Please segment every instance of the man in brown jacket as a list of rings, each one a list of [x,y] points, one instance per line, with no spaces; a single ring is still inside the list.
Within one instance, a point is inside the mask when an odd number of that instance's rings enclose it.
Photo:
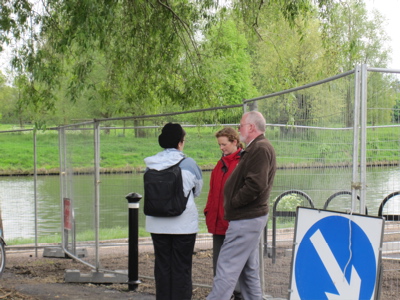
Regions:
[[[241,160],[225,184],[224,197],[225,219],[229,220],[229,227],[226,233],[226,237],[218,259],[216,272],[211,293],[207,296],[207,300],[230,300],[237,280],[239,280],[241,293],[245,300],[259,300],[263,298],[259,275],[259,239],[268,219],[269,206],[268,202],[276,170],[276,158],[274,149],[271,144],[264,136],[266,121],[260,112],[252,111],[244,114],[240,122],[239,129],[241,140],[247,144],[246,148],[242,153]]]

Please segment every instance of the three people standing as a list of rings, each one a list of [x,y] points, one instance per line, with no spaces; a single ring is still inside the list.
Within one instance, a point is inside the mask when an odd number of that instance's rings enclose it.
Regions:
[[[214,269],[215,275],[211,292],[206,300],[230,300],[238,281],[242,295],[245,300],[258,300],[263,298],[259,275],[259,239],[268,219],[269,207],[268,202],[276,170],[276,158],[274,149],[264,135],[266,123],[261,113],[252,111],[242,115],[239,127],[240,141],[234,138],[229,138],[228,128],[216,134],[223,156],[213,171],[210,183],[210,193],[205,211],[207,226],[213,235],[214,251]],[[156,217],[146,216],[146,230],[151,233],[155,254],[156,300],[187,300],[192,298],[192,258],[198,225],[198,213],[193,199],[200,194],[203,183],[201,170],[193,159],[188,158],[179,163],[182,171],[184,193],[189,196],[186,210],[178,217]],[[146,166],[152,169],[163,170],[179,162],[184,156],[183,152],[185,132],[179,124],[167,123],[158,139],[163,151],[145,159]],[[241,141],[248,145],[242,151]],[[223,197],[223,207],[221,202]]]

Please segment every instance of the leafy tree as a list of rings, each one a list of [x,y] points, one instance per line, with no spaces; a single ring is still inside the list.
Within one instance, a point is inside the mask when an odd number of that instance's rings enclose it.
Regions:
[[[393,81],[392,86],[393,89],[396,94],[396,103],[393,108],[393,121],[397,123],[400,123],[400,82],[398,79]]]
[[[348,0],[330,4],[327,11],[321,11],[322,19],[322,36],[327,53],[326,58],[338,71],[345,71],[353,69],[357,64],[365,64],[376,67],[386,67],[388,60],[389,49],[385,49],[384,44],[388,38],[383,29],[383,17],[376,11],[374,10],[372,20],[368,15],[364,1],[360,0]],[[344,113],[347,117],[346,126],[353,126],[353,80],[349,78],[347,89],[347,99]]]
[[[21,91],[25,96],[21,98],[47,110],[53,109],[57,99],[56,95],[61,86],[65,85],[62,81],[67,80],[68,94],[70,99],[75,101],[90,89],[94,91],[93,96],[103,95],[102,104],[115,102],[117,98],[130,105],[135,113],[153,112],[155,107],[176,105],[182,109],[202,105],[207,106],[219,101],[220,93],[214,94],[213,70],[208,69],[204,54],[211,52],[202,47],[202,41],[196,37],[216,24],[224,21],[223,14],[228,8],[219,6],[217,0],[169,0],[108,1],[100,0],[51,0],[43,1],[43,5],[34,5],[27,0],[3,0],[0,10],[0,41],[8,43],[13,38],[17,40],[25,39],[13,61],[14,66],[22,78],[21,82],[25,82],[25,88],[21,87]],[[262,7],[275,3],[284,17],[291,25],[299,14],[303,14],[311,9],[311,0],[274,0],[263,3],[257,0],[236,0],[231,3],[232,10],[238,16],[242,18],[249,28],[258,30],[258,20]],[[102,72],[102,80],[93,85],[94,72]],[[329,0],[318,0],[322,4]],[[221,15],[215,14],[219,10]]]
[[[0,120],[5,123],[12,122],[16,122],[17,120],[16,115],[15,106],[17,102],[17,93],[15,88],[13,88],[6,84],[6,78],[0,71],[0,105],[2,109],[1,108],[0,116]]]
[[[23,111],[30,111],[29,119],[46,119],[64,123],[71,119],[104,118],[130,114],[139,115],[239,103],[242,99],[294,87],[333,75],[362,63],[383,67],[389,55],[383,47],[382,18],[377,15],[370,21],[362,0],[335,1],[331,0],[272,0],[268,1],[250,0],[234,0],[221,7],[218,0],[138,0],[132,1],[68,0],[47,0],[35,5],[28,0],[3,0],[0,9],[0,42],[7,43],[19,41],[19,46],[12,63],[19,75],[16,81],[18,87],[20,116],[24,116]],[[325,93],[324,104],[317,101],[319,89],[297,93],[271,101],[263,109],[278,121],[290,124],[303,124],[302,119],[318,119],[324,116],[323,106],[328,105],[336,112],[341,110],[348,116],[347,123],[351,121],[353,84],[349,82],[347,87],[341,86],[332,93]],[[348,94],[347,103],[337,103],[344,93]],[[69,105],[71,99],[76,107]],[[387,85],[382,77],[382,84]]]
[[[302,17],[296,20],[297,28],[292,28],[277,14],[278,8],[270,6],[259,21],[263,29],[259,31],[260,39],[255,40],[252,45],[253,53],[253,77],[258,90],[265,95],[306,84],[331,76],[330,69],[325,58],[325,52],[319,30],[319,23],[316,12],[307,18],[307,22]],[[318,86],[293,93],[270,98],[259,102],[259,109],[264,112],[269,122],[292,125],[311,125],[317,119],[320,126],[322,122],[332,122],[331,118],[327,118],[326,115],[334,115],[339,113],[341,109],[338,100],[341,94],[340,89],[331,90]],[[328,112],[325,107],[330,107]],[[323,93],[324,97],[320,98]]]
[[[256,85],[263,95],[298,86],[341,73],[345,70],[353,69],[355,65],[363,63],[384,67],[388,59],[388,52],[383,45],[386,38],[382,28],[382,18],[377,14],[370,20],[363,2],[354,0],[345,1],[329,3],[325,6],[320,6],[317,11],[306,19],[300,17],[295,20],[298,26],[293,28],[277,16],[276,10],[270,5],[260,21],[266,25],[260,26],[266,30],[259,30],[261,39],[256,42],[254,54],[254,76]],[[269,120],[280,123],[304,125],[310,125],[313,120],[320,122],[335,122],[343,120],[334,116],[345,115],[344,126],[352,126],[353,112],[354,86],[353,77],[348,77],[347,83],[342,81],[333,88],[316,87],[287,95],[268,99],[264,101],[263,108]],[[378,76],[376,80],[381,83],[381,92],[385,85],[389,86],[391,81],[379,81]],[[381,97],[381,101],[389,101],[390,98]],[[370,87],[378,88],[377,83]],[[322,88],[324,96],[321,100]],[[330,107],[328,112],[325,107]]]
[[[239,21],[235,21],[230,15],[224,17],[224,21],[213,27],[208,31],[205,37],[205,41],[201,46],[204,58],[201,70],[204,74],[203,76],[209,78],[214,98],[217,100],[213,104],[218,106],[236,104],[241,104],[243,99],[257,96],[258,93],[251,79],[251,56],[249,55],[248,42],[243,32],[243,23]]]
[[[368,123],[373,126],[376,125],[387,125],[396,120],[393,120],[393,112],[390,108],[396,107],[396,98],[398,95],[394,87],[395,79],[385,74],[380,73],[370,72],[368,78],[367,104],[368,106]],[[386,109],[376,109],[378,108],[388,108]]]

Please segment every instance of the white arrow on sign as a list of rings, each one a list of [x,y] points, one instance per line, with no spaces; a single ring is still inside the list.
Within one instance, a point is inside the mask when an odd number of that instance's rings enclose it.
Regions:
[[[353,265],[351,274],[350,285],[347,281],[344,274],[336,260],[332,252],[319,229],[309,238],[321,259],[328,273],[336,287],[339,294],[338,295],[329,293],[325,293],[329,300],[339,299],[359,299],[360,290],[361,284],[361,280]]]

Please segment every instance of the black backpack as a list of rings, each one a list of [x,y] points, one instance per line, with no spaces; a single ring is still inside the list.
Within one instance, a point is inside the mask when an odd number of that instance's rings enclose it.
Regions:
[[[185,197],[183,190],[182,174],[179,165],[184,158],[176,164],[164,170],[159,171],[152,169],[148,169],[144,174],[144,214],[148,216],[167,217],[177,216],[181,215],[186,208],[187,203],[190,193]]]

